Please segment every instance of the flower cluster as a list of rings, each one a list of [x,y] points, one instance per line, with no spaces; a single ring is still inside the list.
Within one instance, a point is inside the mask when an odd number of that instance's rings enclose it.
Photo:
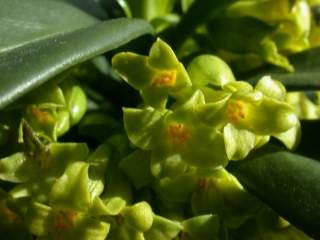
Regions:
[[[123,108],[124,126],[129,139],[137,149],[120,162],[120,167],[133,183],[137,190],[151,185],[153,190],[157,195],[157,210],[164,216],[183,222],[183,226],[191,226],[191,220],[184,220],[190,215],[180,211],[191,205],[192,217],[200,222],[192,224],[195,229],[211,228],[210,239],[221,238],[221,231],[227,232],[231,229],[241,229],[249,220],[258,221],[262,214],[274,214],[258,200],[245,191],[239,182],[225,168],[231,160],[235,161],[243,159],[253,150],[266,144],[271,137],[277,138],[289,148],[294,148],[299,139],[300,125],[294,109],[286,101],[286,89],[280,82],[272,79],[268,76],[264,77],[253,87],[249,83],[236,80],[227,64],[214,55],[201,55],[193,59],[185,69],[177,59],[170,47],[159,38],[151,47],[149,57],[127,52],[115,55],[112,62],[114,68],[126,82],[140,92],[143,102],[139,108]],[[181,239],[198,239],[191,234],[182,231]]]

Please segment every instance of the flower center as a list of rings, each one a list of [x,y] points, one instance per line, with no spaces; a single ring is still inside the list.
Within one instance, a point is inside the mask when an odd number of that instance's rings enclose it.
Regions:
[[[246,116],[244,108],[244,104],[242,101],[238,100],[230,100],[227,106],[227,117],[230,122],[235,123],[239,122],[241,120],[245,119]]]
[[[190,134],[188,130],[183,123],[171,123],[168,127],[168,133],[170,140],[175,144],[179,144],[177,145],[183,144],[190,138]]]
[[[152,81],[152,86],[159,87],[171,87],[175,85],[176,81],[176,71],[163,71],[160,73],[155,75],[155,76]]]
[[[45,123],[50,123],[54,121],[53,117],[52,116],[49,112],[45,111],[42,110],[35,106],[31,106],[27,111],[31,112],[37,119],[38,120],[40,121],[38,122]]]
[[[54,225],[57,230],[61,231],[72,228],[76,219],[77,213],[72,212],[60,211],[59,211],[56,216],[55,220]]]

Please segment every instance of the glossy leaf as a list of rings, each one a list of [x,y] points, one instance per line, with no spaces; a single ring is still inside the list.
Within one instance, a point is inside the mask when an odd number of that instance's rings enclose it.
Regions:
[[[6,52],[0,54],[0,70],[1,74],[0,79],[2,86],[0,90],[0,108],[4,107],[18,98],[25,93],[33,89],[59,73],[79,63],[105,52],[116,48],[143,34],[151,33],[152,29],[149,24],[141,20],[117,19],[99,23],[89,27],[74,31],[52,36],[52,37],[30,43]]]
[[[298,155],[282,151],[274,152],[273,148],[268,153],[260,156],[248,158],[248,160],[240,161],[236,163],[230,164],[229,169],[249,191],[253,193],[270,206],[282,216],[294,225],[298,227],[317,240],[320,236],[318,229],[318,224],[320,220],[320,185],[318,184],[320,179],[320,162]]]
[[[2,36],[0,42],[0,53],[38,40],[43,39],[55,34],[71,31],[91,25],[97,22],[98,20],[68,3],[61,1],[37,0],[30,0],[26,1],[12,0],[8,1],[4,0],[0,0],[0,35]]]

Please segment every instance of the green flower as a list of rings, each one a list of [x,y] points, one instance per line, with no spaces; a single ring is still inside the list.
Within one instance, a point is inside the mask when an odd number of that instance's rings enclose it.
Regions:
[[[312,24],[311,23],[311,11],[307,0],[296,0],[292,1],[286,0],[270,0],[262,1],[256,0],[254,1],[237,1],[228,8],[227,12],[227,16],[233,18],[237,18],[252,17],[274,27],[274,30],[270,33],[268,33],[260,43],[260,49],[258,52],[265,60],[271,63],[285,68],[291,72],[293,69],[288,60],[283,54],[289,52],[298,52],[310,47],[309,38]]]
[[[124,108],[124,118],[125,128],[129,138],[133,144],[147,150],[152,150],[151,159],[152,171],[154,175],[159,176],[163,174],[175,175],[177,172],[183,172],[187,165],[198,167],[215,167],[227,164],[227,158],[223,140],[223,135],[215,129],[201,123],[194,112],[194,108],[198,103],[204,101],[203,95],[198,90],[192,97],[181,106],[174,111],[168,110],[158,110],[150,107],[143,109],[138,109]]]
[[[270,135],[279,138],[286,145],[291,148],[294,147],[298,139],[299,127],[299,122],[293,108],[285,102],[286,92],[284,87],[280,82],[272,80],[270,77],[263,77],[257,84],[255,88],[245,82],[232,82],[221,86],[222,90],[215,90],[207,89],[205,92],[206,103],[198,106],[196,109],[198,117],[206,124],[223,132],[228,158],[235,160],[244,158],[253,149],[268,141]],[[284,134],[290,134],[291,138],[283,137]]]
[[[197,188],[192,195],[192,210],[195,215],[212,213],[210,214],[217,214],[230,228],[237,228],[250,218],[256,215],[263,206],[261,202],[244,190],[241,185],[234,176],[230,174],[224,169],[220,168],[215,171],[210,177],[204,177],[199,179]]]
[[[107,236],[110,228],[110,224],[95,218],[91,217],[84,213],[72,210],[66,210],[57,208],[53,208],[47,205],[35,202],[32,202],[28,208],[25,218],[27,222],[29,230],[34,235],[43,239],[68,239],[72,240],[81,239],[83,240],[94,239],[104,240]]]
[[[159,39],[152,45],[148,56],[144,56],[129,52],[121,53],[118,54],[113,57],[112,62],[113,67],[120,75],[124,80],[134,88],[139,91],[146,104],[158,108],[164,108],[166,104],[168,96],[173,95],[178,92],[183,88],[191,85],[189,77],[183,65],[177,59],[173,51],[166,43]]]
[[[78,123],[85,113],[87,106],[87,101],[86,96],[82,88],[70,80],[66,80],[61,86],[51,84],[42,86],[38,89],[30,93],[19,102],[17,106],[24,108],[22,117],[30,126],[37,135],[48,142],[57,141],[58,137],[66,133],[72,125]],[[23,133],[21,130],[23,121],[20,122],[19,142],[23,142]]]

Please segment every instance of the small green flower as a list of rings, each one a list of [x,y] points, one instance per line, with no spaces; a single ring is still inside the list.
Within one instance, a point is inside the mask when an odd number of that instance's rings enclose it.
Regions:
[[[168,96],[173,95],[185,87],[191,86],[191,82],[187,73],[183,65],[177,59],[171,48],[159,38],[152,46],[149,53],[149,56],[144,56],[129,52],[121,53],[114,56],[112,60],[112,64],[114,68],[126,82],[139,91],[146,104],[158,108],[164,108],[166,104]]]
[[[255,216],[262,207],[263,206],[261,202],[247,192],[241,185],[234,176],[230,174],[224,169],[220,168],[215,171],[210,177],[204,177],[199,179],[197,187],[192,196],[192,210],[195,215],[212,213],[210,214],[217,214],[230,228],[237,228],[247,220]]]
[[[261,139],[267,139],[269,135],[277,137],[287,145],[293,147],[298,139],[299,122],[293,108],[285,102],[286,92],[284,87],[280,82],[272,80],[270,77],[263,77],[257,84],[255,88],[244,82],[233,82],[223,85],[221,90],[207,90],[205,95],[207,102],[197,107],[196,110],[199,117],[204,123],[223,132],[228,158],[235,160],[244,158],[254,148],[258,145],[261,146]],[[291,139],[286,139],[278,136],[290,131],[293,138],[293,143],[288,143]]]
[[[95,239],[104,240],[107,236],[110,228],[110,224],[108,223],[87,215],[85,213],[72,210],[64,210],[57,208],[53,208],[47,205],[35,202],[33,202],[29,206],[25,217],[28,225],[28,227],[31,233],[38,237],[42,237],[45,239],[50,239],[54,240],[59,239],[68,239],[72,240],[81,239],[86,240],[91,239]]]
[[[215,129],[201,123],[194,112],[194,108],[198,102],[203,102],[204,98],[201,92],[197,91],[186,103],[178,108],[174,111],[168,110],[157,110],[150,107],[143,109],[124,109],[124,114],[125,128],[131,141],[136,145],[152,151],[151,161],[153,174],[159,176],[165,172],[174,174],[175,170],[183,171],[182,165],[186,163],[192,166],[201,167],[214,167],[222,165],[226,165],[227,161],[223,139],[223,135]]]
[[[284,53],[291,52],[298,52],[310,47],[309,38],[312,24],[311,23],[311,11],[307,0],[296,0],[292,1],[286,0],[271,0],[261,1],[237,1],[229,7],[226,14],[232,18],[241,18],[249,16],[264,22],[271,26],[274,26],[274,30],[270,33],[268,33],[260,43],[260,47],[258,54],[266,61],[284,68],[292,72],[293,69]]]

